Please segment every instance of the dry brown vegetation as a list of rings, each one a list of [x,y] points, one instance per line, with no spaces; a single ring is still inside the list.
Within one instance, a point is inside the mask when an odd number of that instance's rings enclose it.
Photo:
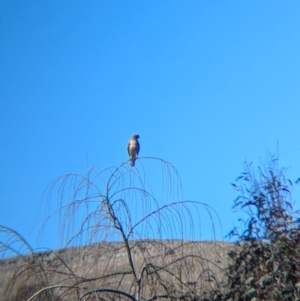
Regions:
[[[79,300],[83,301],[94,300],[150,300],[163,299],[183,300],[219,294],[222,288],[224,262],[221,258],[226,254],[221,243],[200,243],[193,240],[201,233],[201,217],[205,212],[211,220],[211,231],[216,230],[213,216],[217,217],[213,209],[203,203],[183,200],[180,178],[174,166],[164,160],[153,158],[143,158],[138,168],[130,168],[127,162],[117,167],[98,171],[96,167],[89,169],[87,175],[70,174],[59,177],[49,187],[46,200],[50,205],[56,200],[57,207],[47,216],[50,218],[57,213],[59,218],[59,236],[66,247],[56,252],[36,253],[19,234],[5,227],[0,228],[4,237],[0,250],[20,256],[16,260],[16,267],[7,278],[4,293],[6,301],[27,300]]]
[[[212,291],[218,291],[225,285],[224,270],[228,262],[228,250],[232,248],[232,244],[212,241],[193,242],[146,240],[130,242],[130,247],[135,265],[137,270],[141,271],[145,269],[151,270],[162,269],[161,276],[166,287],[159,288],[154,282],[156,277],[149,277],[142,279],[148,283],[143,288],[144,292],[141,292],[145,299],[153,295],[159,295],[165,292],[174,293],[179,290],[186,296],[209,296]],[[82,297],[85,293],[94,292],[100,288],[115,289],[135,295],[131,272],[127,259],[126,251],[122,243],[113,243],[102,243],[81,247],[42,252],[34,255],[34,260],[40,264],[48,278],[49,286],[57,286],[53,291],[53,296],[60,296],[64,290],[65,300],[78,300],[78,292],[82,300],[94,300]],[[32,268],[33,256],[7,258],[1,261],[0,274],[0,282],[2,286],[2,300],[4,300],[4,290],[6,286],[6,299],[8,294],[11,300],[20,300],[21,295],[29,298],[42,287],[36,286],[37,282],[35,277],[37,270]],[[24,277],[18,279],[11,281],[17,276],[24,273]],[[156,292],[150,291],[154,289],[158,290]],[[186,258],[182,261],[182,257]]]

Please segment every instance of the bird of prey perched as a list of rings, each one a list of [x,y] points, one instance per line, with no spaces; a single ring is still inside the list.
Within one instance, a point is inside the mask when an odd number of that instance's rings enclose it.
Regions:
[[[138,141],[138,138],[140,138],[138,134],[134,134],[129,141],[128,144],[127,148],[130,159],[130,165],[133,167],[135,163],[136,158],[138,155],[140,149],[140,145]]]

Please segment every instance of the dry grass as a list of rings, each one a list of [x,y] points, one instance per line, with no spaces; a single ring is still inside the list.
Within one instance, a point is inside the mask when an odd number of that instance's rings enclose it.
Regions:
[[[173,240],[169,241],[149,240],[140,240],[129,243],[137,271],[142,271],[146,265],[169,267],[168,271],[172,273],[162,273],[167,282],[176,284],[175,278],[181,278],[182,284],[198,295],[204,295],[217,286],[221,288],[224,284],[224,271],[229,261],[227,254],[233,244],[213,241],[194,242],[190,241],[185,242]],[[72,286],[76,281],[81,297],[85,292],[98,289],[99,287],[114,288],[133,294],[135,288],[132,282],[132,275],[128,264],[126,250],[123,244],[116,242],[112,243],[103,243],[74,248],[62,249],[52,252],[46,252],[35,254],[35,259],[41,263],[52,285]],[[28,266],[29,255],[26,257],[15,257],[0,261],[0,283],[1,291],[0,300],[4,300],[4,290],[15,301],[16,288],[22,287],[36,291],[34,278],[31,270]],[[18,282],[11,286],[12,280],[16,272],[21,273],[28,273],[28,279],[24,283]],[[64,300],[77,300],[74,292],[67,292]],[[150,289],[155,286],[145,286],[144,298],[154,293]],[[54,289],[55,296],[61,293],[62,288]],[[184,263],[176,260],[185,257]]]

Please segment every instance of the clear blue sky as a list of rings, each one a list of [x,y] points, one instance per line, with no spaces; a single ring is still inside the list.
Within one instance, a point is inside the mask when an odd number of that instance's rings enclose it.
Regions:
[[[230,210],[236,194],[230,185],[243,169],[244,159],[258,163],[268,150],[275,153],[279,144],[280,165],[290,168],[288,175],[294,181],[300,176],[300,17],[300,1],[294,1],[43,1],[24,1],[2,0],[0,4],[0,146],[1,170],[0,193],[1,197],[0,224],[11,227],[22,234],[35,247],[42,214],[39,210],[43,193],[49,182],[59,175],[69,172],[85,173],[84,165],[87,159],[89,164],[107,167],[120,164],[127,159],[126,144],[132,133],[140,133],[141,156],[155,156],[169,161],[177,168],[182,180],[184,199],[205,202],[217,211],[221,220],[224,234],[228,233],[239,217]],[[48,232],[41,246],[52,247],[57,231]],[[211,232],[203,230],[203,238],[211,238]]]

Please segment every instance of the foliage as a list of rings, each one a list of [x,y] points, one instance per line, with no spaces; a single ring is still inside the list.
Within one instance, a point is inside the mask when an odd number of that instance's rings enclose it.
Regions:
[[[223,265],[215,260],[221,247],[213,244],[209,251],[193,239],[196,230],[200,230],[200,225],[194,223],[201,221],[200,212],[207,211],[214,229],[213,217],[214,212],[207,204],[182,200],[181,183],[176,169],[169,163],[163,160],[154,158],[145,158],[145,164],[139,159],[139,168],[130,168],[126,162],[118,167],[98,171],[97,167],[89,169],[87,175],[71,174],[61,176],[50,185],[47,199],[49,206],[57,200],[57,208],[47,221],[55,215],[59,218],[59,235],[65,246],[69,248],[69,252],[52,251],[36,253],[19,234],[2,226],[6,236],[2,243],[1,251],[6,252],[13,249],[14,243],[19,245],[14,251],[18,258],[17,268],[11,276],[6,288],[5,300],[11,301],[20,300],[32,301],[37,300],[69,300],[91,301],[96,300],[108,301],[117,300],[146,300],[150,301],[158,299],[179,300],[201,300],[210,295],[218,296],[222,287],[220,281]],[[159,172],[155,171],[151,177],[146,173],[148,160],[152,165],[158,162]],[[161,192],[160,196],[155,195],[153,191]],[[153,179],[152,187],[148,182]]]
[[[300,300],[300,236],[299,221],[296,217],[291,200],[291,191],[294,184],[285,177],[286,169],[279,169],[277,159],[272,158],[261,168],[255,170],[251,164],[245,164],[245,170],[237,179],[237,183],[232,184],[240,194],[233,207],[239,209],[248,216],[245,220],[240,221],[245,223],[240,234],[236,227],[230,234],[237,237],[236,249],[231,251],[228,255],[232,258],[232,262],[227,271],[228,281],[227,291],[224,295],[224,300],[296,300]]]
[[[15,231],[5,226],[0,226],[0,235],[5,237],[7,241],[0,241],[0,252],[5,254],[6,253],[13,254],[21,259],[19,260],[15,257],[10,260],[14,263],[18,263],[16,269],[6,287],[7,295],[6,300],[18,301],[29,298],[33,293],[49,285],[48,275],[41,260],[41,257],[35,252],[21,235]],[[40,301],[52,300],[52,290],[50,289],[46,291],[42,291],[37,300]],[[19,289],[15,290],[15,286],[19,286]],[[26,284],[30,282],[30,285]],[[9,292],[15,292],[12,294]]]

